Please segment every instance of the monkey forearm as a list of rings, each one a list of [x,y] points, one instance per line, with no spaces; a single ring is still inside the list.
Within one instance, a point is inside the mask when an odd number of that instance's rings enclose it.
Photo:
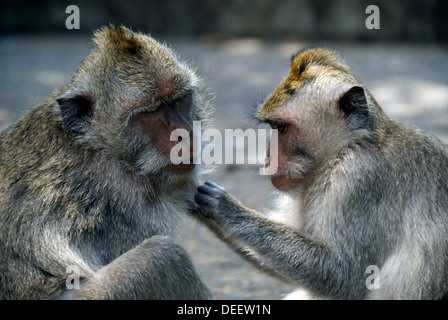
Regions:
[[[231,249],[257,268],[283,281],[290,282],[295,279],[291,279],[284,274],[279,272],[274,268],[270,266],[268,261],[266,261],[265,257],[261,256],[256,252],[255,252],[244,243],[231,238],[232,235],[220,226],[212,219],[202,219],[201,223],[202,221],[208,228],[210,230],[216,234],[218,238],[227,243]]]
[[[221,227],[227,234],[227,239],[238,239],[247,245],[263,263],[263,265],[272,266],[272,270],[281,271],[283,276],[322,294],[348,298],[360,298],[365,288],[362,276],[364,272],[354,269],[348,258],[342,258],[323,243],[317,242],[308,238],[304,235],[278,223],[274,223],[266,218],[249,210],[241,210],[238,214],[239,218],[232,222],[226,219],[221,222]],[[326,288],[320,288],[321,283],[327,283]],[[327,290],[332,287],[334,292]]]
[[[256,257],[264,264],[281,273],[286,277],[318,293],[329,296],[348,298],[361,298],[365,288],[362,277],[364,273],[354,268],[355,264],[347,257],[342,257],[323,242],[318,242],[309,238],[305,235],[282,224],[274,222],[263,216],[245,207],[223,189],[213,185],[209,184],[200,189],[195,199],[199,205],[206,222],[214,231],[219,233],[221,238],[234,248],[239,243],[243,244],[255,253]],[[244,250],[239,249],[242,254]],[[325,283],[325,288],[321,287]]]

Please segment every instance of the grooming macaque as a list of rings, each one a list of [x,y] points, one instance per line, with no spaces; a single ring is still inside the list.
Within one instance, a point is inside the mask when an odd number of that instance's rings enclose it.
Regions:
[[[179,60],[171,50],[149,37],[125,28],[111,25],[96,32],[94,39],[96,46],[73,76],[71,83],[29,110],[9,128],[0,134],[0,299],[208,299],[212,296],[198,276],[186,251],[177,244],[175,236],[180,222],[193,199],[197,169],[192,163],[171,164],[169,151],[178,141],[169,137],[174,129],[184,129],[191,133],[193,120],[203,120],[209,110],[199,79],[189,67]],[[76,276],[71,270],[78,270],[80,289],[72,288],[73,282],[66,279]],[[192,158],[195,151],[190,148]]]
[[[372,96],[352,74],[336,53],[323,49],[307,49],[292,57],[289,74],[257,110],[256,117],[278,131],[278,148],[268,147],[267,158],[278,160],[278,170],[270,176],[274,186],[281,191],[284,206],[278,213],[281,223],[245,207],[224,189],[210,182],[199,187],[195,199],[199,207],[193,212],[235,250],[263,269],[306,290],[309,298],[360,299],[442,299],[448,294],[448,148],[433,136],[389,118],[380,107]],[[374,278],[371,273],[376,267],[379,271]]]

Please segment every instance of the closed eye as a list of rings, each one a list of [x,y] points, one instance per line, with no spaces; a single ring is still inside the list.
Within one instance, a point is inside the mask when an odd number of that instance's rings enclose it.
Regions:
[[[162,104],[158,104],[155,108],[154,105],[152,105],[150,107],[146,107],[137,113],[144,115],[149,116],[150,116],[154,115],[161,111],[163,106],[163,102]]]
[[[187,114],[189,113],[192,107],[192,100],[186,97],[181,97],[183,98],[176,99],[176,100],[172,102],[172,104],[175,108],[184,113]]]
[[[185,95],[172,101],[170,104],[171,105],[180,111],[186,114],[190,113],[190,112],[192,108],[192,93],[190,89],[189,91],[187,91]]]

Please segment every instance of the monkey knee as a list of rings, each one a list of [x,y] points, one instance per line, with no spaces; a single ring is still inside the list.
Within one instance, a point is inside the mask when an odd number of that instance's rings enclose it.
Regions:
[[[139,247],[148,259],[146,267],[148,272],[149,278],[153,281],[159,282],[161,277],[171,279],[176,283],[183,284],[178,289],[176,299],[212,299],[213,295],[201,280],[195,269],[192,261],[186,250],[171,238],[166,236],[153,236],[142,243]],[[165,293],[160,287],[157,298],[173,298],[172,293]]]
[[[157,256],[157,258],[162,259],[168,262],[170,261],[175,262],[177,261],[185,263],[190,261],[189,255],[185,249],[177,243],[171,238],[167,236],[156,235],[144,241],[141,245],[143,250],[148,250],[149,256]]]
[[[160,246],[163,247],[169,247],[177,245],[174,240],[171,237],[167,236],[159,235],[155,235],[143,241],[142,245],[156,247]]]

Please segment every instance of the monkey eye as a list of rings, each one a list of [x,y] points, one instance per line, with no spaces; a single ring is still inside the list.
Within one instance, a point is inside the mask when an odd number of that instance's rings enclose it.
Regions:
[[[139,113],[139,114],[147,116],[152,116],[157,113],[161,111],[163,109],[162,106],[163,105],[159,105],[155,108],[148,108],[140,112]]]
[[[277,129],[280,134],[283,134],[287,132],[287,124],[285,121],[281,120],[276,120],[274,121],[269,121],[269,123],[272,129]]]
[[[279,133],[283,134],[286,133],[287,129],[287,128],[286,124],[277,124],[277,128]]]

